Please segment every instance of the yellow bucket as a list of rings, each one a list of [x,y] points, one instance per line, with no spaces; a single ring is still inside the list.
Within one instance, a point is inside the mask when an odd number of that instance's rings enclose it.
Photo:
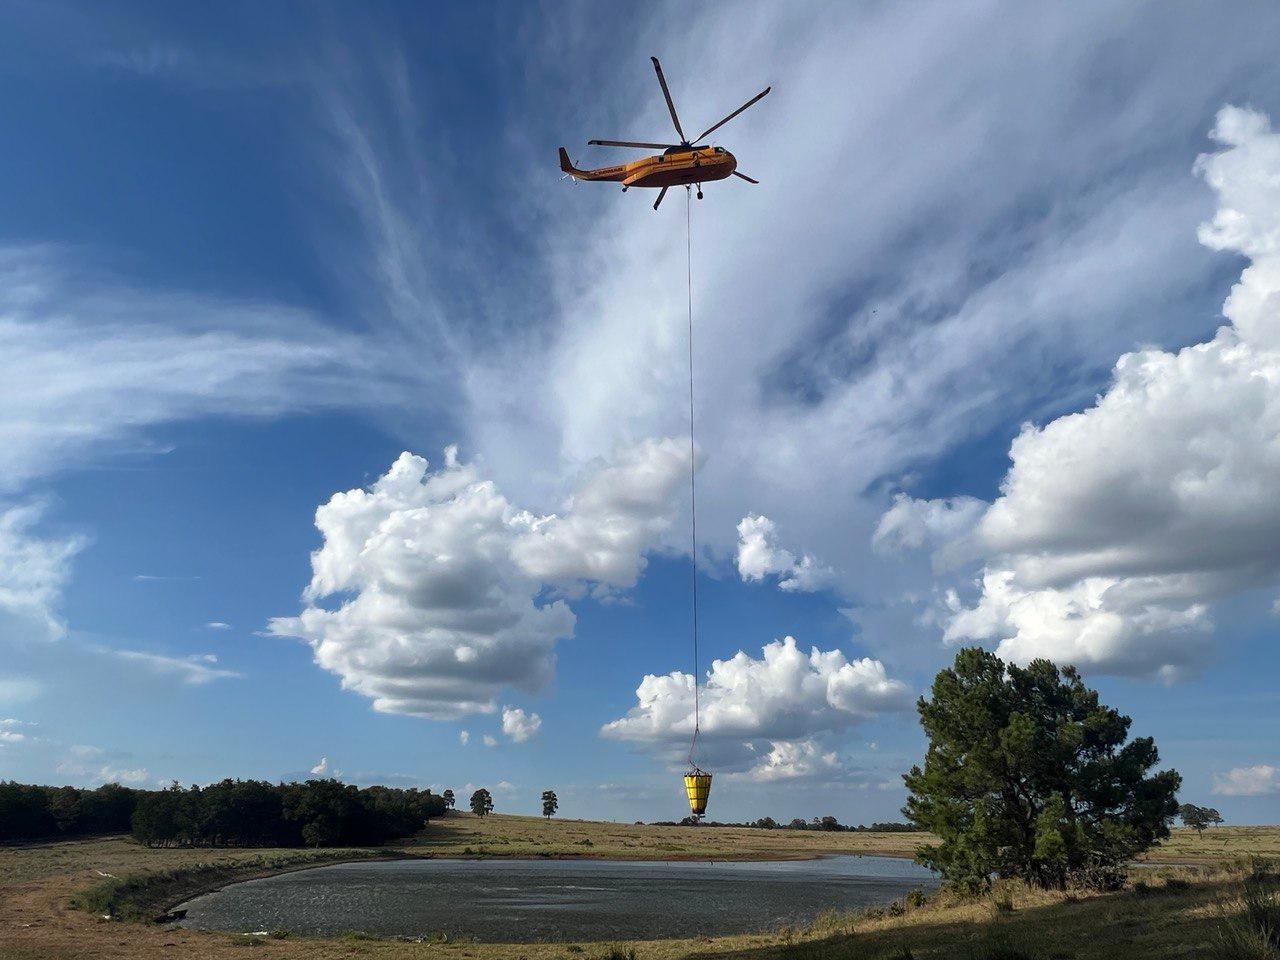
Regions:
[[[692,813],[696,816],[702,816],[706,811],[711,785],[712,775],[696,768],[684,776],[684,782],[688,799]]]

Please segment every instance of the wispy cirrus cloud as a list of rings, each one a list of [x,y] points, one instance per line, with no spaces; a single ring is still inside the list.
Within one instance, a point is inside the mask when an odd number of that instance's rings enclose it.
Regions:
[[[239,678],[243,674],[218,666],[218,657],[213,654],[200,654],[183,657],[177,657],[136,650],[102,648],[101,652],[161,677],[171,678],[185,685],[200,686],[217,680]]]

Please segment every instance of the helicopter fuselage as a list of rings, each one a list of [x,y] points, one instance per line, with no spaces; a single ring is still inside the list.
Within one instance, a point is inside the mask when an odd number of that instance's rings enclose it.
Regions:
[[[737,165],[736,158],[723,147],[677,147],[621,165],[582,171],[572,166],[563,150],[561,160],[562,169],[576,180],[619,182],[625,187],[665,188],[723,180],[732,175]]]

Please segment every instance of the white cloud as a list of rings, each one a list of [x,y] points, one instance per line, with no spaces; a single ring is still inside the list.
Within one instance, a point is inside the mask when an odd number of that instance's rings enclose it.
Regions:
[[[114,782],[123,784],[138,785],[151,779],[149,772],[143,767],[128,767],[101,761],[111,759],[103,748],[87,744],[76,744],[67,748],[64,756],[55,769],[59,773],[88,783],[99,784]],[[114,756],[127,758],[129,754],[118,754]]]
[[[459,732],[459,741],[461,745],[466,746],[470,740],[470,732],[464,729]]]
[[[35,725],[13,718],[0,719],[0,746],[21,744],[28,741],[28,734],[22,730]]]
[[[745,779],[763,782],[830,778],[839,774],[843,769],[835,750],[824,750],[812,739],[798,741],[771,742],[769,753],[740,776]]]
[[[23,641],[43,641],[60,639],[65,633],[65,627],[56,610],[58,600],[69,575],[71,559],[84,547],[86,541],[82,537],[40,538],[31,532],[45,510],[43,503],[32,503],[7,507],[0,502],[0,637]]]
[[[97,770],[96,779],[102,783],[118,783],[126,785],[138,785],[144,783],[151,777],[146,768],[125,768],[106,765]]]
[[[737,525],[738,538],[736,564],[742,581],[760,581],[769,576],[778,576],[778,587],[784,591],[807,592],[822,590],[832,585],[835,576],[831,570],[818,564],[813,557],[806,554],[798,557],[776,543],[776,526],[767,516],[747,515]]]
[[[1197,161],[1197,168],[1219,195],[1218,213],[1199,233],[1203,244],[1251,258],[1222,310],[1229,321],[1212,339],[1172,353],[1152,348],[1124,355],[1116,364],[1112,385],[1091,409],[1023,430],[1013,444],[1000,497],[983,516],[974,535],[988,560],[978,604],[957,614],[946,631],[948,641],[996,638],[1000,655],[1019,662],[1041,656],[1100,670],[1173,679],[1197,671],[1209,653],[1210,610],[1215,600],[1280,580],[1280,386],[1280,138],[1261,114],[1230,107],[1221,110],[1212,135],[1224,148]]]
[[[327,756],[323,756],[313,767],[311,767],[309,772],[314,775],[324,776],[328,771],[329,767],[329,762]]]
[[[0,705],[24,703],[35,699],[40,696],[44,689],[44,685],[39,681],[29,677],[0,675]]]
[[[969,496],[933,499],[915,499],[904,493],[895,495],[893,504],[880,518],[872,538],[872,545],[883,552],[891,552],[929,548],[953,542],[968,534],[988,506],[985,501]]]
[[[208,629],[223,630],[231,629],[231,624],[221,621],[211,621],[204,624]]]
[[[317,664],[341,676],[343,685],[373,699],[376,710],[442,719],[496,711],[495,697],[508,686],[535,692],[552,676],[556,640],[572,635],[575,617],[564,599],[543,596],[547,587],[570,593],[587,586],[599,593],[632,586],[643,567],[645,551],[655,546],[670,521],[672,495],[689,469],[688,448],[672,440],[647,440],[588,470],[561,512],[542,516],[516,509],[472,464],[462,464],[451,448],[438,472],[429,472],[426,460],[406,453],[369,489],[338,493],[317,510],[316,522],[325,542],[312,556],[313,577],[305,595],[310,604],[298,617],[272,620],[271,632],[303,638],[313,647]],[[335,609],[322,608],[318,601],[338,594],[346,599]]]
[[[138,665],[157,675],[174,678],[185,685],[202,685],[221,679],[238,678],[242,675],[234,671],[218,667],[216,654],[202,654],[179,658],[141,651],[102,648],[102,652],[130,663]]]
[[[905,684],[888,676],[882,663],[868,658],[850,661],[840,650],[822,651],[814,647],[806,656],[792,637],[766,644],[758,660],[741,651],[728,660],[714,660],[700,694],[700,742],[722,767],[745,766],[764,745],[794,754],[796,742],[843,729],[861,720],[910,707],[911,693]],[[692,735],[694,723],[694,677],[677,671],[663,676],[645,675],[636,692],[638,702],[625,716],[605,724],[600,733],[607,738],[650,744],[673,759]],[[779,769],[786,769],[785,756],[779,755]]]
[[[483,744],[487,747],[497,747],[498,741],[491,735],[485,734],[482,738]]]
[[[1213,793],[1217,795],[1234,796],[1259,796],[1280,793],[1280,768],[1265,763],[1251,766],[1233,768],[1226,773],[1214,776]]]
[[[130,455],[157,453],[145,434],[156,425],[210,415],[269,417],[296,410],[395,402],[403,397],[404,378],[395,374],[396,361],[354,335],[333,331],[305,312],[278,305],[233,301],[172,291],[156,292],[134,287],[53,246],[0,246],[0,640],[13,641],[60,639],[67,631],[58,610],[73,558],[87,541],[80,535],[47,536],[36,529],[46,509],[39,501],[17,502],[25,490],[55,474]],[[180,674],[189,683],[231,674],[157,660],[151,668]],[[194,578],[139,574],[138,581]]]
[[[1190,232],[1208,208],[1206,192],[1185,170],[1211,104],[1206,91],[1229,89],[1254,73],[1280,79],[1271,50],[1260,40],[1258,13],[1117,16],[1115,5],[1084,2],[1050,25],[1029,11],[926,2],[927,33],[899,6],[849,6],[820,22],[787,3],[761,8],[748,24],[707,6],[686,35],[667,37],[663,64],[692,113],[730,78],[745,94],[776,78],[775,92],[723,131],[753,175],[784,183],[792,144],[812,143],[830,167],[802,185],[753,191],[732,180],[693,209],[693,265],[699,444],[708,459],[699,481],[700,527],[713,554],[733,551],[736,523],[751,510],[776,521],[786,547],[800,547],[834,569],[849,596],[880,596],[903,579],[871,553],[870,532],[883,510],[882,485],[1025,418],[1041,418],[1088,402],[1116,356],[1140,342],[1185,343],[1200,337],[1219,269]],[[545,482],[548,450],[572,463],[605,453],[624,437],[671,435],[686,428],[684,226],[679,208],[644,219],[634,190],[623,196],[589,186],[529,198],[550,213],[554,301],[545,324],[525,325],[471,366],[468,436],[513,498]],[[650,70],[616,71],[595,106],[563,113],[556,124],[570,130],[617,122],[616,105],[637,104],[632,129],[670,127]],[[1015,60],[968,56],[991,43],[1028,53]],[[824,92],[855,89],[868,109],[844,109]],[[1145,45],[1147,70],[1129,71],[1120,52]],[[779,250],[804,270],[778,269]],[[1229,34],[1233,57],[1220,56]]]
[[[512,742],[521,743],[527,741],[537,734],[541,726],[542,721],[539,715],[533,712],[527,713],[521,708],[504,706],[502,712],[502,731]]]
[[[287,307],[145,291],[89,271],[56,247],[0,247],[0,492],[100,456],[147,449],[141,431],[157,424],[209,414],[263,417],[301,408],[369,403],[400,397],[401,381],[366,375],[380,361],[358,337],[333,332],[305,313]]]

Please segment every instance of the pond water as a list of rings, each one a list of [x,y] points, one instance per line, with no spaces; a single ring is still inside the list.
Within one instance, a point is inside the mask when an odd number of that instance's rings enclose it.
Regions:
[[[333,865],[239,883],[186,902],[185,927],[226,931],[286,930],[297,933],[331,935],[354,930],[387,936],[418,936],[444,933],[495,942],[634,940],[757,932],[808,922],[827,909],[850,910],[891,901],[913,889],[937,887],[933,873],[909,861],[895,858],[842,856],[803,861],[761,862],[656,862],[524,860],[414,860]]]

